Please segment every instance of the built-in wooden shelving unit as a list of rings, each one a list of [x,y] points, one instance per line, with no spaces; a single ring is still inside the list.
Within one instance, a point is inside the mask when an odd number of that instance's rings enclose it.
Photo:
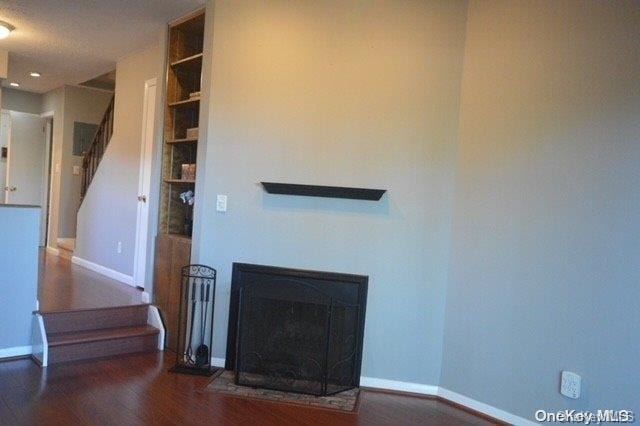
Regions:
[[[155,264],[154,301],[161,311],[164,319],[167,332],[167,346],[171,349],[176,349],[180,300],[181,268],[190,263],[192,220],[193,222],[193,204],[185,201],[180,195],[188,191],[195,191],[196,180],[192,174],[184,173],[183,166],[196,164],[199,135],[199,120],[204,38],[205,10],[200,10],[169,25],[168,40],[164,133],[159,226]]]
[[[195,129],[199,129],[199,117],[204,31],[204,10],[171,25],[169,29],[166,90],[165,127],[164,135],[162,185],[160,220],[160,233],[182,235],[190,238],[193,215],[193,206],[180,199],[180,194],[186,191],[195,189],[195,178],[183,176],[183,164],[196,164],[198,138]]]

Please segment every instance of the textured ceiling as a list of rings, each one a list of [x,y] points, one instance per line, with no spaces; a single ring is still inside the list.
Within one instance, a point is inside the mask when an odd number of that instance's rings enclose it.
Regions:
[[[77,84],[112,70],[117,60],[131,53],[149,46],[158,39],[159,32],[169,21],[193,10],[204,4],[203,0],[0,0],[0,20],[5,21],[16,27],[9,37],[0,41],[0,49],[9,50],[9,76],[1,85],[6,86],[12,81],[20,82],[20,89],[40,93],[48,91],[65,84]],[[41,72],[43,77],[35,78],[28,76],[31,71]]]

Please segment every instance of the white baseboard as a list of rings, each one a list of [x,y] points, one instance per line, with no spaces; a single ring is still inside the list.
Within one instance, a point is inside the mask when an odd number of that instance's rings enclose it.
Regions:
[[[59,256],[59,249],[53,247],[47,246],[46,248],[46,252],[49,254],[57,256]]]
[[[72,256],[72,263],[76,264],[113,279],[128,285],[135,287],[133,277],[114,270],[103,266],[78,257],[76,256]]]
[[[473,399],[438,386],[370,377],[361,376],[360,381],[360,386],[384,390],[389,390],[413,393],[431,396],[437,396],[441,398],[494,418],[514,425],[523,426],[530,426],[539,424],[534,422],[497,408]],[[213,366],[220,367],[225,367],[225,359],[212,357],[211,362]]]
[[[224,367],[225,365],[225,360],[224,358],[220,358],[212,357],[211,360],[211,365],[215,366],[216,367]]]
[[[31,355],[33,350],[32,346],[27,346],[12,347],[0,349],[0,359],[3,358],[17,357],[20,356]]]
[[[433,396],[437,395],[438,390],[438,386],[406,382],[362,376],[361,375],[360,382],[361,386],[387,390],[391,390],[414,393]]]
[[[442,398],[461,405],[510,424],[517,425],[528,426],[537,425],[538,423],[532,421],[518,416],[500,409],[446,389],[439,386],[437,395]]]

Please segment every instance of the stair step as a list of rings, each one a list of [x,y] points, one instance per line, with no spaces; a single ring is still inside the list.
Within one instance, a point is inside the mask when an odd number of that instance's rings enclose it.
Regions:
[[[76,332],[88,330],[95,330],[131,326],[141,326],[147,324],[149,304],[126,306],[66,311],[54,312],[41,312],[44,321],[47,334]]]
[[[117,327],[114,328],[47,334],[49,350],[49,364],[74,361],[117,355],[153,351],[157,350],[157,339],[159,330],[149,325],[141,326]]]
[[[48,341],[50,347],[75,344],[124,338],[133,336],[152,335],[158,334],[159,330],[149,325],[141,326],[122,327],[94,330],[89,330],[76,332],[54,333],[47,335]]]

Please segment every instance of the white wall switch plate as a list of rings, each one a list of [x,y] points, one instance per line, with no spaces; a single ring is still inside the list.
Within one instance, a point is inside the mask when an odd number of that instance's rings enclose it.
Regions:
[[[73,168],[73,175],[79,175],[80,173],[80,166],[74,165]]]
[[[122,253],[122,242],[118,242],[117,245],[117,253]]]
[[[568,371],[562,371],[561,376],[561,383],[560,390],[561,394],[570,398],[575,399],[580,398],[581,386],[581,376],[575,373]]]
[[[227,210],[227,195],[219,194],[217,195],[216,206],[216,210],[220,212],[226,212]]]

